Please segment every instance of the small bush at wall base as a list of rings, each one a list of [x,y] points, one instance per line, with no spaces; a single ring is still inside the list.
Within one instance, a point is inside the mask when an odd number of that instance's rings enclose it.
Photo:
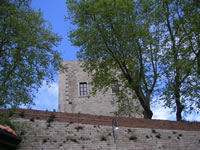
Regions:
[[[8,117],[12,117],[14,114],[14,110],[10,109],[9,110]]]
[[[24,118],[24,111],[23,111],[19,113],[19,116],[23,118]]]
[[[176,132],[174,131],[171,133],[176,134]]]
[[[101,135],[100,141],[107,141],[106,137],[102,136]]]
[[[156,134],[158,132],[154,129],[152,129],[152,133]]]
[[[111,136],[111,133],[108,133],[108,136]]]
[[[177,137],[177,139],[181,139],[179,138],[182,137],[182,134],[179,134]]]
[[[71,138],[70,140],[75,143],[80,143],[75,139]]]
[[[133,136],[132,135],[129,139],[129,140],[133,140],[133,141],[137,140],[137,137]]]
[[[82,136],[78,139],[81,140],[86,141],[91,139],[88,137],[84,137]]]
[[[25,135],[25,131],[23,129],[20,133],[20,137],[21,136]]]
[[[55,115],[53,113],[48,117],[50,118],[46,121],[49,123],[53,122],[55,118]]]
[[[31,118],[30,121],[33,122],[34,122],[34,118]]]
[[[132,132],[131,129],[128,129],[128,134]]]
[[[13,124],[8,116],[4,115],[1,114],[0,117],[0,124],[6,126],[8,126],[14,130],[16,130],[15,125]]]
[[[53,122],[55,118],[55,115],[52,113],[49,117],[47,121],[48,125],[47,123],[47,127],[50,127],[51,122]]]
[[[71,141],[75,143],[79,143],[80,142],[75,139],[75,138],[68,136],[66,137],[66,141]]]
[[[157,133],[156,138],[160,139],[161,137],[159,133],[158,135]]]
[[[77,132],[80,130],[83,130],[83,127],[82,126],[78,126],[74,128],[78,131]]]
[[[47,141],[47,139],[43,139],[43,143],[46,143]]]

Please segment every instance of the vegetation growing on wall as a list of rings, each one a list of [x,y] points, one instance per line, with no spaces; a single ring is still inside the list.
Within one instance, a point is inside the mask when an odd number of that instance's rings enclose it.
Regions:
[[[51,126],[51,122],[53,122],[55,118],[54,112],[53,114],[52,112],[47,121],[47,127],[50,127]]]

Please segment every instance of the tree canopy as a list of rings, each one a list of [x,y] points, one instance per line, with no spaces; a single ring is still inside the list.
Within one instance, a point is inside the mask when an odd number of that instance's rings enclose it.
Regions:
[[[151,13],[143,9],[144,6],[147,7],[148,3],[136,3],[130,0],[120,0],[112,1],[114,0],[88,1],[67,1],[69,14],[72,23],[76,25],[77,29],[71,31],[70,38],[73,44],[80,47],[80,50],[78,54],[79,59],[84,60],[84,69],[89,72],[92,77],[92,83],[94,87],[94,94],[96,90],[107,90],[116,79],[121,87],[118,96],[118,103],[122,112],[132,111],[134,108],[130,108],[130,104],[138,100],[144,110],[144,118],[151,118],[153,114],[150,107],[151,97],[155,87],[158,76],[158,64],[159,60],[158,56],[159,48],[158,50],[159,38],[157,32],[151,32],[149,29],[152,23],[150,19]],[[142,14],[146,15],[148,17],[144,17]]]
[[[162,70],[164,77],[163,83],[166,86],[161,90],[165,105],[176,110],[176,116],[177,120],[182,120],[182,111],[189,113],[193,111],[198,112],[200,107],[200,86],[199,74],[200,42],[200,23],[198,18],[200,17],[200,3],[195,0],[187,1],[189,0],[181,0],[183,1],[176,0],[172,1],[162,0],[157,3],[157,19],[161,28],[162,37],[161,44],[161,48],[163,53],[162,58]]]
[[[151,110],[150,104],[156,93],[157,100],[164,100],[165,106],[172,108],[176,111],[177,120],[182,120],[182,112],[189,113],[193,111],[199,112],[200,104],[200,91],[199,68],[200,50],[199,46],[200,42],[199,38],[200,28],[199,20],[200,14],[200,3],[195,0],[142,0],[144,1],[122,0],[67,0],[68,10],[71,22],[77,27],[71,31],[69,37],[73,45],[80,47],[78,54],[78,58],[84,61],[83,68],[91,75],[94,95],[97,90],[107,90],[114,82],[118,81],[120,88],[117,101],[122,114],[130,111],[135,108],[128,107],[132,101],[139,101],[144,110],[144,118],[151,118],[153,114]]]
[[[59,68],[59,66],[61,59],[60,53],[54,49],[59,43],[62,39],[55,33],[53,33],[51,28],[47,21],[43,19],[40,11],[34,11],[30,6],[30,0],[1,0],[0,5],[0,70],[1,74],[0,79],[0,107],[9,107],[18,106],[22,104],[26,105],[33,104],[33,100],[34,94],[41,85],[43,80],[49,82],[53,81],[53,77],[56,72]]]

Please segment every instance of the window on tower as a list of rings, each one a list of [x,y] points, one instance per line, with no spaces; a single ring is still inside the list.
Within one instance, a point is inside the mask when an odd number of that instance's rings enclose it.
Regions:
[[[80,96],[87,96],[88,95],[87,86],[87,82],[80,82],[79,85]]]
[[[119,92],[119,87],[118,82],[116,82],[111,85],[112,93],[114,94],[118,92]]]

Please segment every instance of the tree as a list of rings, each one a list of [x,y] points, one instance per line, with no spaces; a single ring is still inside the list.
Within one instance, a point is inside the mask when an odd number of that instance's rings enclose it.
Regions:
[[[84,68],[92,77],[93,92],[95,94],[97,90],[101,90],[106,91],[111,85],[117,81],[121,89],[118,93],[118,102],[121,107],[122,113],[124,109],[129,108],[128,112],[135,108],[127,107],[131,101],[135,101],[139,100],[141,105],[144,110],[144,118],[148,118],[151,119],[153,114],[150,107],[150,103],[159,74],[158,75],[159,51],[159,35],[157,31],[150,30],[152,25],[151,18],[152,9],[150,6],[152,5],[151,1],[135,2],[131,0],[103,0],[99,1],[91,0],[83,1],[85,0],[67,0],[68,11],[72,24],[76,25],[76,29],[72,30],[69,37],[74,46],[81,47],[77,57],[81,60],[84,60]],[[130,99],[129,93],[131,96],[131,100]]]
[[[55,45],[56,47],[61,39],[57,34],[52,32],[50,27],[47,22],[43,19],[40,10],[38,13],[30,8],[30,0],[1,0],[0,5],[0,70],[1,74],[0,79],[0,107],[9,107],[18,106],[22,104],[27,105],[33,103],[34,94],[42,84],[42,80],[46,80],[47,83],[53,81],[53,77],[57,70],[58,70],[61,59],[59,52],[53,49]]]
[[[162,90],[163,98],[167,107],[173,108],[176,112],[176,117],[178,121],[182,121],[182,112],[189,113],[193,111],[198,112],[200,107],[200,86],[199,73],[200,45],[200,24],[199,20],[200,14],[200,3],[195,0],[169,0],[158,0],[157,3],[157,9],[156,16],[162,31],[161,41],[163,46],[161,46],[163,54],[162,58],[162,71],[166,80],[167,81],[162,83],[166,85]]]

